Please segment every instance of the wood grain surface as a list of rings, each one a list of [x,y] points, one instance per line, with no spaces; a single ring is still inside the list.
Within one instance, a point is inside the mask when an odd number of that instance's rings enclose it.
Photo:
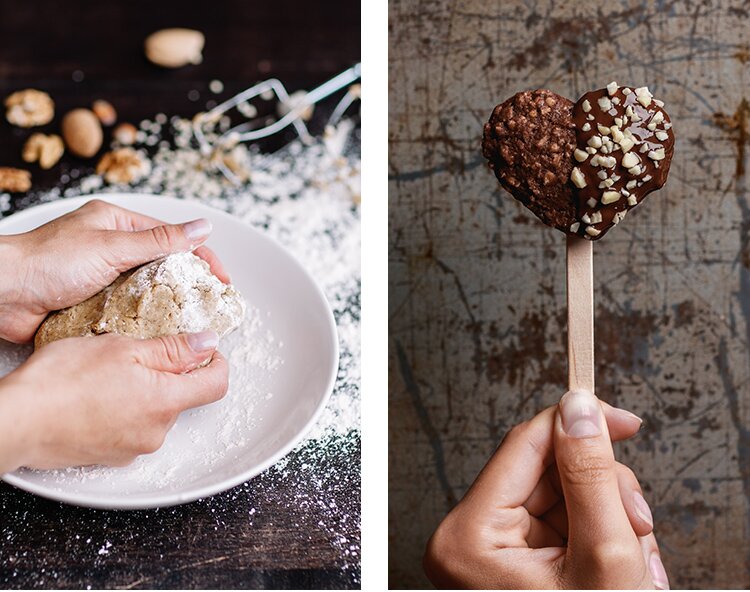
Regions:
[[[673,588],[741,588],[750,585],[750,200],[747,181],[750,108],[748,103],[750,10],[739,0],[599,2],[439,0],[393,0],[390,4],[390,399],[390,583],[394,588],[427,586],[420,564],[425,542],[440,520],[460,498],[509,428],[559,400],[566,387],[565,239],[561,232],[545,227],[501,189],[480,154],[482,127],[494,106],[521,89],[548,88],[572,99],[612,81],[648,87],[667,104],[677,140],[669,181],[595,247],[594,268],[597,391],[600,397],[645,418],[638,437],[617,446],[616,455],[637,472],[655,517],[657,535]]]
[[[178,508],[133,512],[105,512],[58,505],[0,483],[0,588],[355,588],[359,586],[359,556],[349,551],[359,546],[360,452],[357,438],[339,446],[332,446],[310,463],[311,455],[299,450],[291,454],[285,469],[271,469],[252,481],[223,494]],[[54,97],[58,114],[54,123],[33,131],[52,131],[59,123],[59,114],[102,97],[114,104],[122,120],[136,124],[159,113],[188,116],[261,80],[275,75],[291,90],[313,87],[360,60],[359,3],[346,2],[305,3],[285,1],[153,2],[142,0],[112,2],[35,0],[27,2],[0,1],[0,98],[22,87],[42,88]],[[202,65],[165,71],[146,62],[142,48],[144,38],[156,29],[174,26],[198,28],[207,36]],[[81,177],[92,170],[96,159],[85,161],[68,156],[46,173],[33,165],[34,191],[60,185],[61,176],[76,170]],[[30,131],[10,126],[0,117],[0,166],[23,166],[19,152]],[[222,80],[225,91],[215,96],[207,87],[212,79]],[[15,195],[9,212],[32,203]]]

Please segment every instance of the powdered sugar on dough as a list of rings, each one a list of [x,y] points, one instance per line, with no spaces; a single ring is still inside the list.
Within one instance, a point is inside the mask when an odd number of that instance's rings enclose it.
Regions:
[[[67,490],[74,490],[83,483],[95,480],[103,491],[118,491],[124,493],[143,493],[182,488],[184,484],[199,479],[227,459],[237,458],[237,454],[248,444],[239,434],[247,433],[263,419],[262,407],[267,400],[273,376],[284,367],[283,345],[263,324],[261,311],[249,306],[248,314],[238,329],[223,339],[219,349],[228,358],[230,370],[229,389],[225,398],[214,404],[186,412],[180,417],[160,450],[153,454],[139,457],[132,465],[122,468],[80,467],[48,471],[33,471],[42,476],[42,481]],[[4,368],[8,352],[18,352],[18,346],[0,347],[0,359]],[[13,353],[20,364],[25,359],[25,355]],[[176,431],[187,433],[188,437],[174,438]],[[21,474],[30,472],[22,468]]]

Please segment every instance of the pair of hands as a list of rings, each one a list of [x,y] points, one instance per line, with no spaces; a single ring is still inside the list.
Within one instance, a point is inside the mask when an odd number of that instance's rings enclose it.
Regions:
[[[615,460],[611,442],[632,437],[639,429],[642,421],[631,413],[606,405],[588,391],[574,391],[565,394],[559,403],[510,431],[460,503],[448,514],[429,541],[424,560],[425,571],[433,583],[444,588],[521,589],[669,589],[669,585],[653,532],[653,519],[634,472]]]
[[[0,430],[5,436],[0,444],[0,474],[21,466],[48,468],[93,464],[126,465],[140,454],[156,451],[181,411],[218,400],[227,392],[228,363],[215,349],[219,338],[211,331],[197,334],[140,340],[111,335],[92,338],[75,338],[52,343],[32,355],[26,363],[0,381]],[[183,224],[172,225],[97,200],[28,233],[0,237],[0,337],[16,343],[29,342],[49,312],[77,304],[109,285],[121,272],[171,253],[191,250],[210,264],[213,273],[226,283],[230,279],[213,252],[201,245],[207,239],[212,227],[204,218]],[[203,368],[195,368],[211,356],[211,362]]]

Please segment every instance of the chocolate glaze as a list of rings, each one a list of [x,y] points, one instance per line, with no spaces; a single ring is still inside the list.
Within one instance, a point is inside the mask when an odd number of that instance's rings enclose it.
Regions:
[[[631,87],[619,87],[615,90],[601,89],[584,94],[574,106],[573,117],[576,129],[577,149],[587,152],[584,160],[574,157],[574,176],[579,169],[585,183],[584,187],[577,186],[576,196],[578,225],[574,224],[567,231],[594,240],[599,239],[611,228],[622,220],[627,212],[641,202],[649,193],[662,187],[666,181],[674,149],[674,137],[670,119],[660,103],[653,99],[646,89],[635,89]],[[638,170],[622,165],[627,153],[629,160],[638,160]],[[633,145],[626,151],[627,141],[622,145],[615,140],[632,139]],[[605,196],[605,192],[618,192],[620,197],[615,200],[614,194]]]

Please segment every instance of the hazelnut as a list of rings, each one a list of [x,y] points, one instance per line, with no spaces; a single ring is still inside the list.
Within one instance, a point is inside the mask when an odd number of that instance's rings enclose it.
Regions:
[[[95,155],[101,147],[103,136],[101,125],[99,120],[93,112],[87,109],[78,108],[68,112],[64,117],[61,125],[63,137],[68,148],[72,153],[80,157],[89,158]]]
[[[116,126],[113,132],[113,138],[120,144],[126,146],[135,144],[138,130],[135,126],[129,123],[121,123]]]
[[[206,38],[200,31],[182,28],[162,29],[152,34],[145,40],[144,47],[147,59],[157,65],[167,68],[178,68],[190,64],[200,64],[202,60],[202,52]]]
[[[115,109],[112,104],[104,100],[95,100],[92,106],[92,110],[102,124],[108,127],[114,125],[117,119],[117,114]]]

